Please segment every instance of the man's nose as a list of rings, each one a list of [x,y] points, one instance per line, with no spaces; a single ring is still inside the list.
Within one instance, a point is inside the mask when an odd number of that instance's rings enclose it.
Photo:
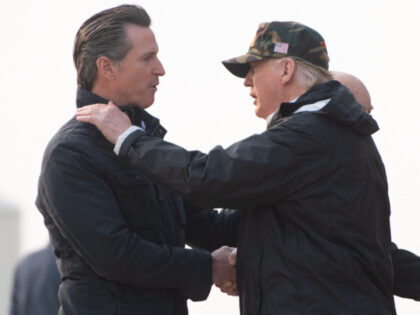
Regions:
[[[244,82],[244,86],[249,87],[253,86],[252,85],[252,76],[251,71],[249,71],[246,76]]]
[[[162,76],[165,75],[165,71],[163,66],[160,60],[157,58],[156,68],[155,66],[153,74],[158,76]]]

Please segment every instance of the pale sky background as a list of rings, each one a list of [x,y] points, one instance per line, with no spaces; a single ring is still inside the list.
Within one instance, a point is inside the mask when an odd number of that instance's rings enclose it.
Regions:
[[[167,73],[161,80],[155,103],[150,112],[160,118],[162,123],[168,130],[167,139],[189,148],[207,151],[217,144],[226,146],[251,134],[263,131],[266,123],[254,116],[252,100],[241,80],[228,73],[221,64],[221,60],[245,53],[261,21],[288,20],[299,21],[319,31],[325,38],[331,61],[330,69],[350,72],[361,78],[370,90],[374,107],[373,115],[382,129],[374,136],[387,170],[392,211],[391,220],[393,239],[399,246],[420,254],[419,206],[420,168],[419,164],[420,106],[418,96],[420,65],[420,39],[420,0],[389,1],[379,0],[349,1],[327,0],[191,1],[145,0],[140,2],[128,2],[142,5],[149,12],[160,49],[159,55]],[[41,216],[34,205],[41,160],[46,144],[62,124],[72,117],[75,110],[76,75],[72,61],[73,40],[79,26],[94,13],[126,2],[101,0],[45,1],[2,1],[0,5],[1,58],[0,83],[1,98],[0,117],[0,132],[2,139],[0,199],[18,206],[23,213],[19,253],[23,255],[44,245],[47,239]],[[210,301],[190,305],[190,314],[239,314],[237,300],[220,295],[213,289]],[[420,314],[420,304],[407,300],[397,299],[398,314]]]

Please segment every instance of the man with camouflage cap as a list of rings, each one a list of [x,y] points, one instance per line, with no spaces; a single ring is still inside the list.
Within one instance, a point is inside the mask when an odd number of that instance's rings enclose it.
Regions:
[[[270,23],[261,23],[246,55],[224,61],[223,64],[236,76],[244,78],[247,74],[250,68],[250,63],[268,58],[282,58],[288,56],[294,56],[315,65],[328,70],[329,59],[326,48],[326,44],[320,34],[310,28],[294,22],[274,22]],[[290,42],[298,41],[300,45],[289,45]]]
[[[245,78],[245,86],[250,87],[257,115],[268,120],[268,130],[238,142],[225,149],[217,146],[207,154],[187,150],[159,139],[148,137],[141,129],[126,131],[131,125],[126,116],[113,105],[96,104],[77,111],[77,120],[95,124],[115,146],[116,154],[144,172],[148,178],[202,205],[214,207],[228,207],[240,210],[237,272],[241,314],[396,314],[392,293],[393,272],[390,251],[389,203],[384,165],[370,135],[379,129],[372,117],[364,112],[348,89],[332,79],[328,69],[328,55],[323,38],[313,29],[295,22],[272,22],[261,24],[247,54],[222,62],[234,75]]]

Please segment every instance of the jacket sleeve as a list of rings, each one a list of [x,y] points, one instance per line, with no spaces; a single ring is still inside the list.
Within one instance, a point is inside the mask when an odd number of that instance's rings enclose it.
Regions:
[[[313,159],[314,154],[319,154],[320,146],[315,143],[312,136],[301,131],[297,131],[284,127],[277,127],[268,130],[261,134],[252,136],[236,143],[224,149],[218,145],[207,154],[196,151],[188,151],[174,144],[166,142],[161,139],[149,137],[140,130],[135,131],[130,139],[130,143],[124,143],[119,155],[128,158],[131,164],[138,168],[153,181],[162,185],[175,192],[180,194],[198,204],[208,207],[217,207],[237,209],[252,209],[259,205],[268,203],[285,197],[319,177],[324,159]]]
[[[159,245],[143,239],[129,229],[111,189],[102,177],[97,174],[88,155],[71,147],[60,145],[52,151],[43,171],[40,192],[44,197],[45,206],[62,235],[82,259],[99,275],[107,280],[141,287],[160,288],[179,288],[191,292],[195,291],[203,293],[197,299],[206,299],[211,287],[211,255],[204,251],[175,247],[164,244]]]
[[[420,301],[420,257],[408,251],[398,248],[393,242],[391,252],[394,269],[394,282],[393,293],[398,296],[412,299]]]
[[[209,251],[213,251],[224,245],[236,247],[237,245],[239,218],[239,211],[228,209],[224,209],[220,211],[212,209],[203,209],[189,202],[184,201],[186,212],[187,221],[186,232],[186,236],[187,244],[194,248],[198,248]]]

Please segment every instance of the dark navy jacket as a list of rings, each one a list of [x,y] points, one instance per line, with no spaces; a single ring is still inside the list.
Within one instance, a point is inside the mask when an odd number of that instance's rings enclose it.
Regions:
[[[208,250],[212,250],[224,244],[235,245],[235,233],[225,234],[231,222],[236,222],[237,215],[229,211],[197,210],[196,206],[188,206],[182,198],[159,186],[155,185],[146,178],[143,173],[117,157],[112,150],[112,146],[93,125],[78,122],[73,118],[61,128],[49,143],[44,156],[40,178],[37,205],[44,217],[57,258],[58,265],[63,282],[58,293],[61,305],[60,314],[178,314],[187,314],[186,299],[201,300],[206,299],[212,285],[211,256],[207,251],[183,248],[187,241]],[[134,124],[145,125],[147,133],[154,137],[162,137],[165,133],[158,120],[139,108],[124,108]],[[77,99],[78,106],[108,101],[79,88]]]
[[[45,248],[35,252],[27,256],[18,263],[15,270],[12,292],[12,300],[11,304],[10,315],[57,315],[59,307],[58,294],[58,290],[60,282],[60,276],[57,268],[53,251],[50,245]]]
[[[283,103],[268,129],[263,133],[249,137],[226,148],[216,147],[207,154],[195,151],[191,152],[177,146],[146,135],[140,130],[134,132],[123,146],[120,155],[127,159],[153,181],[207,206],[238,208],[241,214],[238,244],[238,283],[242,315],[297,314],[375,314],[388,315],[395,314],[392,288],[394,277],[391,255],[391,242],[389,220],[390,210],[385,169],[371,135],[379,129],[372,117],[364,112],[347,88],[336,81],[330,81],[309,90],[294,103]],[[300,107],[326,100],[326,105],[321,110],[296,112]]]

